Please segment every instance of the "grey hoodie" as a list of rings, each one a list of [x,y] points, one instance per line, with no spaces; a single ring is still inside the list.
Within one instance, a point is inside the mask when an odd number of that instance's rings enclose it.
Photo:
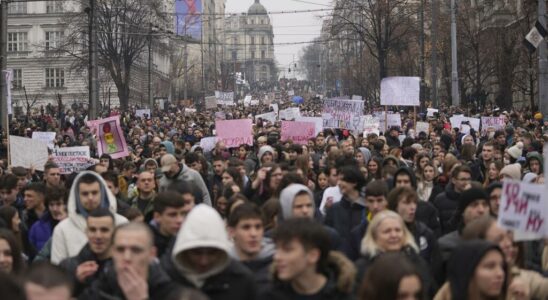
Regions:
[[[313,209],[315,209],[313,200],[314,198],[312,193],[309,188],[304,185],[300,184],[292,184],[287,187],[281,191],[280,196],[280,203],[282,211],[281,217],[283,221],[283,219],[288,219],[292,217],[293,203],[296,195],[303,191],[307,192],[310,196],[311,202],[312,200]]]

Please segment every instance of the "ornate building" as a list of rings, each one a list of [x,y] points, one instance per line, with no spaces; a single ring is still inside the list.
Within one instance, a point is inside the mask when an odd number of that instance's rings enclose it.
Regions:
[[[224,21],[224,34],[223,75],[231,81],[235,78],[230,74],[238,73],[242,73],[242,79],[244,79],[252,85],[261,85],[277,79],[277,74],[274,53],[273,38],[274,40],[273,28],[267,11],[259,0],[255,0],[248,10],[247,14],[239,15],[234,15],[226,17]]]

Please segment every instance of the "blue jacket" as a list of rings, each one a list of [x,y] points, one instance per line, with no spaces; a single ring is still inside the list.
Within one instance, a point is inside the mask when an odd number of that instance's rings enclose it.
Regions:
[[[45,212],[43,216],[37,221],[33,224],[29,231],[29,239],[30,243],[34,246],[39,252],[42,248],[52,236],[54,224],[53,225],[53,220],[49,212]]]

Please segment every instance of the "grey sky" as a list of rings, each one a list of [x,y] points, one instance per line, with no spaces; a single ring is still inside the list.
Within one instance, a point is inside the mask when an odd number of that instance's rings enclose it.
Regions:
[[[329,12],[308,12],[305,13],[271,14],[270,16],[274,29],[274,34],[275,54],[280,70],[280,76],[284,75],[293,60],[298,61],[302,48],[309,44],[285,45],[275,45],[281,43],[287,43],[311,41],[320,35],[322,21],[321,17]],[[332,0],[302,0],[303,2],[299,0],[260,0],[261,4],[270,12],[305,10],[329,9]],[[226,0],[226,12],[230,13],[247,12],[248,8],[253,4],[255,0]],[[294,75],[292,70],[291,78]]]

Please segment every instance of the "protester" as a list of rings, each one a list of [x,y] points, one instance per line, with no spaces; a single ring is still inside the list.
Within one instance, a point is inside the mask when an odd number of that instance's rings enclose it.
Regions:
[[[50,299],[67,300],[71,299],[72,289],[71,281],[69,277],[60,267],[52,265],[46,262],[42,262],[31,266],[25,277],[24,288],[27,300],[37,300]]]
[[[194,206],[194,202],[190,203],[190,204],[186,202],[183,195],[173,191],[168,191],[157,194],[153,201],[154,211],[154,222],[150,223],[154,238],[154,245],[156,249],[158,257],[162,257],[179,231],[186,216]]]
[[[21,251],[20,243],[16,239],[13,233],[8,230],[0,228],[0,273],[5,273],[15,275],[21,275],[25,266],[23,255]]]
[[[67,201],[65,188],[59,187],[56,188],[47,188],[45,198],[45,203],[47,210],[38,221],[33,224],[29,231],[29,240],[34,248],[39,252],[51,238],[53,231],[57,224],[67,217]]]

